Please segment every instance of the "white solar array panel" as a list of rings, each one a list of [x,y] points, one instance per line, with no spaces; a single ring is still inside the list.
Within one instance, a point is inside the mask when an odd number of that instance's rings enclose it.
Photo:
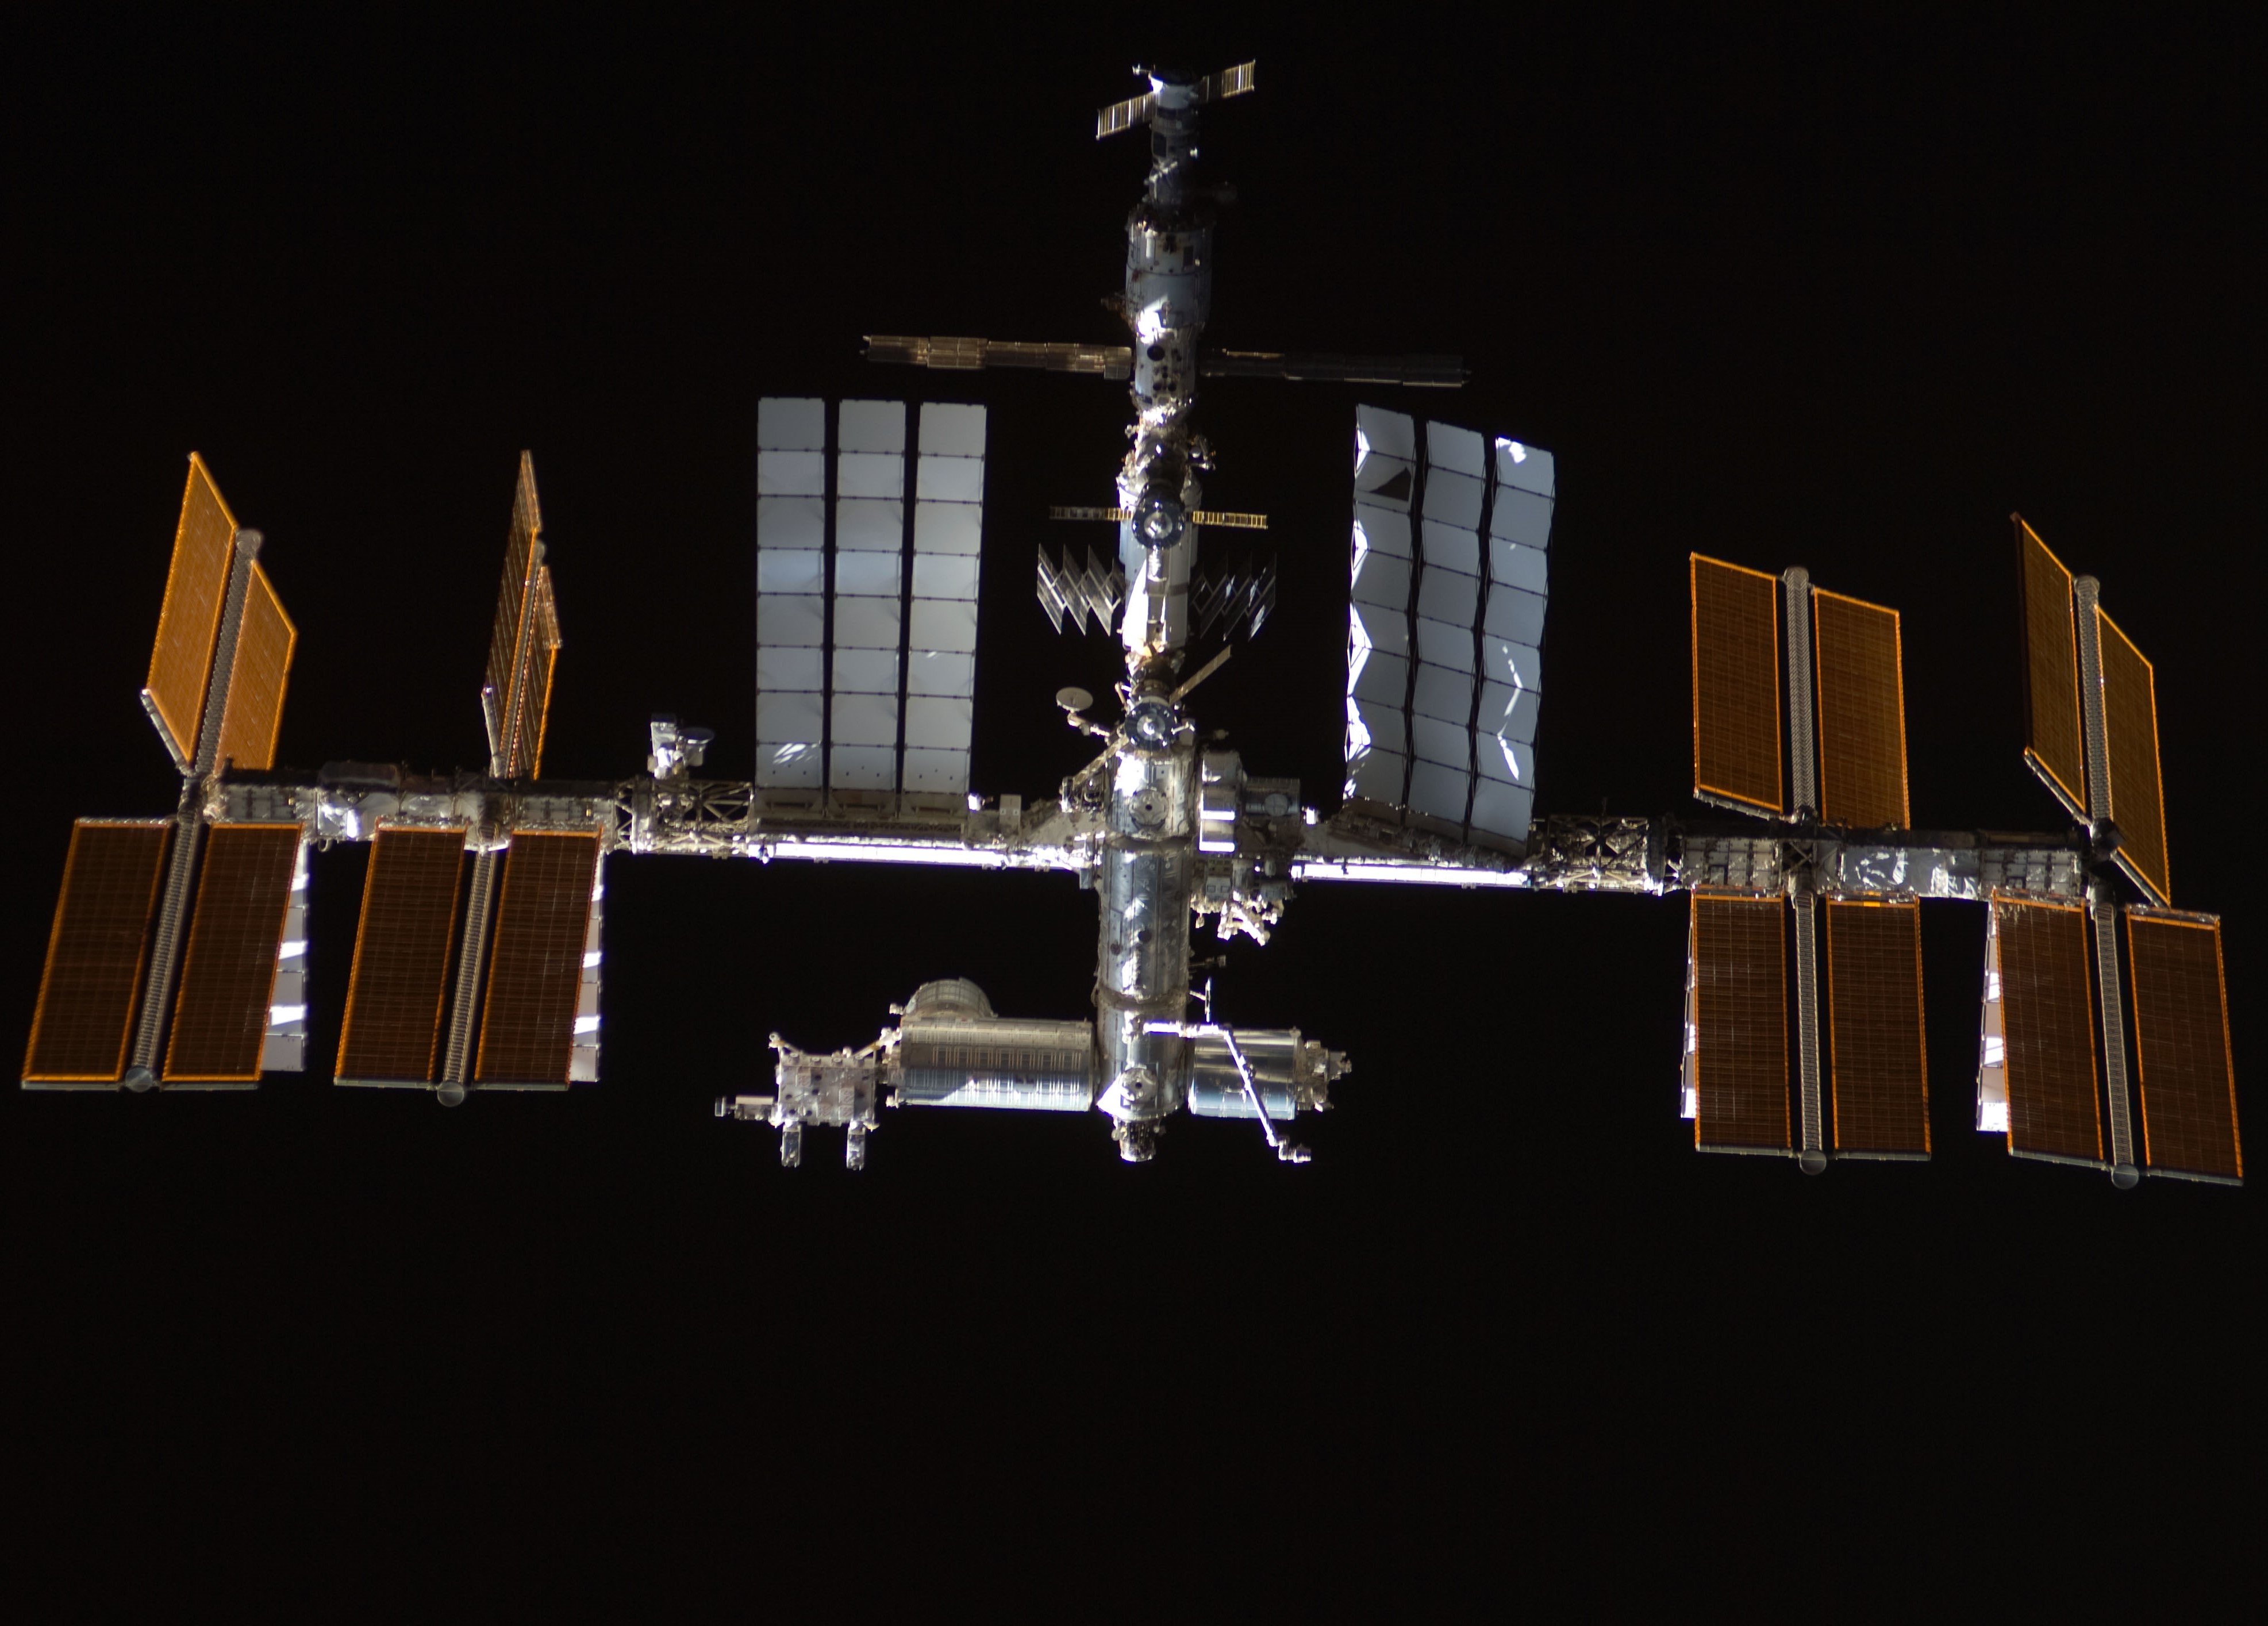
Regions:
[[[1477,833],[1517,842],[1525,838],[1532,809],[1549,535],[1554,491],[1551,454],[1502,438],[1491,445],[1475,431],[1365,406],[1358,408],[1355,454],[1345,793],[1403,806]]]
[[[823,400],[770,397],[760,401],[758,475],[758,787],[965,793],[970,736],[983,476],[984,409],[978,406],[923,404],[916,424],[904,401],[842,401],[831,416]]]

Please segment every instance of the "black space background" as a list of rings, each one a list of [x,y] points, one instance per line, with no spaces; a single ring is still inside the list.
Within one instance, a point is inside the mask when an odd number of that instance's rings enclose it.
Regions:
[[[1882,10],[1866,21],[1681,25],[1551,9],[1138,31],[1100,9],[908,18],[836,6],[791,26],[758,12],[295,15],[19,14],[7,26],[4,675],[18,862],[1,872],[0,1054],[19,1054],[71,815],[163,813],[174,782],[136,704],[188,450],[207,457],[302,629],[281,756],[475,764],[478,685],[517,452],[534,451],[566,638],[546,769],[563,777],[634,772],[655,710],[715,726],[714,775],[750,771],[755,401],[767,392],[984,399],[993,408],[977,783],[1040,796],[1081,756],[1049,696],[1108,662],[1047,633],[1027,585],[1046,503],[1105,501],[1127,403],[1098,381],[880,372],[855,359],[865,331],[1105,341],[1141,153],[1088,136],[1145,52],[1259,63],[1260,92],[1208,118],[1207,160],[1244,194],[1221,227],[1213,339],[1228,347],[1462,350],[1471,387],[1396,400],[1554,449],[1561,470],[1538,810],[1687,811],[1686,551],[1780,567],[1904,610],[1916,823],[2054,828],[2053,807],[2021,766],[2008,511],[2021,508],[2158,664],[2176,899],[2224,912],[2239,1069],[2259,1058],[2260,900],[2229,863],[2256,830],[2261,396],[2259,54],[2235,29]],[[1086,1009],[1094,905],[1069,879],[621,860],[610,868],[604,1085],[565,1097],[476,1098],[458,1112],[327,1085],[365,852],[342,847],[316,863],[314,1067],[247,1097],[1,1096],[16,1591],[39,1618],[149,1599],[253,1612],[678,1613],[696,1585],[748,1613],[810,1591],[840,1614],[977,1597],[1007,1615],[1696,1612],[2203,1605],[2255,1555],[2259,1195],[2017,1164],[1970,1127],[1983,922],[1973,908],[1926,911],[1935,1161],[1832,1168],[1697,1156],[1673,1107],[1684,915],[1677,901],[1306,890],[1268,949],[1234,948],[1222,989],[1232,1019],[1300,1025],[1356,1058],[1307,1169],[1278,1168],[1243,1125],[1183,1122],[1149,1168],[1120,1166],[1100,1121],[892,1114],[854,1179],[828,1133],[785,1175],[769,1131],[711,1120],[715,1094],[762,1085],[768,1029],[818,1048],[863,1040],[919,979],[967,974],[1014,1014]],[[1208,499],[1273,516],[1284,614],[1200,696],[1258,771],[1334,804],[1351,390],[1221,382],[1202,412],[1223,459]]]

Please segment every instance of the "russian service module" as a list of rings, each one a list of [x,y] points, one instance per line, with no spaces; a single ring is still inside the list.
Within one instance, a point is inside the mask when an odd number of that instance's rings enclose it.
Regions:
[[[657,716],[645,774],[607,784],[540,778],[560,626],[531,458],[522,454],[482,703],[491,752],[485,772],[432,776],[344,760],[301,774],[273,763],[296,627],[204,463],[193,453],[144,704],[183,778],[173,817],[76,822],[23,1076],[30,1089],[234,1089],[305,1065],[309,849],[372,842],[333,1077],[341,1085],[426,1090],[453,1106],[476,1091],[563,1090],[599,1078],[604,860],[672,854],[1071,871],[1099,907],[1093,1020],[1001,1018],[973,982],[926,982],[865,1046],[809,1053],[774,1034],[772,1091],[718,1100],[718,1116],[774,1124],[791,1166],[811,1126],[840,1126],[855,1169],[885,1104],[1103,1113],[1123,1159],[1146,1162],[1174,1115],[1251,1119],[1282,1161],[1307,1160],[1290,1131],[1350,1070],[1347,1057],[1298,1030],[1233,1027],[1192,977],[1192,928],[1265,942],[1299,883],[1327,880],[1690,896],[1683,1053],[1663,1070],[1697,1149],[1778,1156],[1817,1174],[1837,1158],[1926,1159],[1931,1150],[1918,909],[1924,899],[1987,904],[1974,1124],[2021,1158],[2212,1182],[2242,1180],[2218,917],[2172,907],[2151,664],[2028,525],[2014,522],[2025,639],[2024,757],[2072,823],[2036,835],[1909,828],[1900,614],[1811,585],[1807,574],[1690,558],[1694,798],[1736,819],[1535,816],[1535,746],[1556,480],[1553,454],[1516,439],[1366,404],[1353,411],[1344,784],[1328,816],[1201,732],[1191,696],[1276,606],[1274,569],[1226,569],[1200,555],[1207,533],[1265,529],[1265,518],[1204,506],[1211,451],[1192,426],[1201,379],[1238,377],[1454,388],[1459,359],[1206,350],[1219,187],[1197,175],[1200,110],[1255,88],[1252,63],[1208,76],[1138,69],[1145,91],[1100,113],[1096,136],[1148,131],[1149,173],[1127,221],[1123,346],[870,335],[871,360],[964,372],[1012,366],[1126,381],[1134,410],[1112,507],[1056,509],[1055,518],[1116,525],[1116,560],[1038,549],[1036,593],[1056,629],[1111,631],[1123,654],[1111,721],[1078,688],[1057,701],[1097,754],[1049,797],[971,794],[968,778],[984,521],[985,408],[976,404],[772,397],[758,403],[756,768],[750,782],[696,779],[711,735]],[[2129,1059],[2147,1083],[2134,1134]]]

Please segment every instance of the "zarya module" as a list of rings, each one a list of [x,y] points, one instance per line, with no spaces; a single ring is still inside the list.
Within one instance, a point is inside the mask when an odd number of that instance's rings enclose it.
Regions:
[[[1099,754],[1047,798],[972,794],[969,772],[985,511],[986,410],[979,404],[767,397],[758,406],[755,772],[749,782],[696,778],[711,736],[656,717],[645,774],[606,783],[541,777],[553,673],[563,638],[531,457],[522,454],[481,701],[491,754],[483,771],[435,775],[341,759],[311,775],[274,763],[296,629],[247,528],[193,452],[143,704],[182,777],[172,816],[76,820],[22,1078],[38,1090],[245,1090],[307,1063],[310,852],[371,843],[333,1075],[339,1085],[425,1091],[452,1107],[477,1093],[563,1090],[600,1078],[606,859],[669,855],[1068,871],[1099,905],[1092,1019],[1003,1019],[969,981],[924,983],[864,1048],[809,1054],[774,1035],[774,1090],[718,1100],[718,1115],[773,1123],[792,1166],[811,1125],[842,1126],[854,1168],[885,1104],[1104,1113],[1124,1159],[1147,1161],[1174,1115],[1253,1119],[1284,1161],[1297,1115],[1325,1107],[1348,1060],[1297,1030],[1230,1027],[1192,980],[1192,926],[1265,942],[1298,882],[1351,881],[1690,896],[1682,1048],[1663,1060],[1663,1109],[1698,1150],[1783,1158],[1815,1174],[1837,1159],[1927,1159],[1932,1143],[1918,913],[1925,899],[1986,906],[1973,1123],[2019,1157],[2097,1169],[2130,1187],[2145,1173],[2227,1184],[2242,1179],[2218,916],[2173,906],[2152,665],[2029,525],[2014,520],[2022,636],[2024,758],[2069,823],[2043,834],[1910,828],[1900,613],[1779,572],[1690,555],[1692,794],[1715,819],[1535,815],[1535,747],[1557,479],[1552,453],[1509,438],[1366,404],[1353,411],[1343,785],[1327,816],[1201,732],[1192,696],[1275,606],[1274,569],[1224,569],[1201,539],[1266,521],[1204,506],[1209,451],[1192,426],[1200,379],[1230,377],[1454,387],[1457,359],[1207,351],[1218,188],[1197,179],[1199,110],[1254,87],[1249,64],[1206,77],[1147,70],[1145,92],[1101,112],[1096,135],[1148,131],[1150,173],[1127,222],[1123,346],[870,336],[870,358],[938,369],[1030,368],[1128,381],[1135,413],[1111,507],[1056,509],[1056,519],[1117,526],[1116,560],[1039,548],[1037,597],[1055,628],[1112,633],[1123,654],[1113,722],[1077,688],[1057,699]]]

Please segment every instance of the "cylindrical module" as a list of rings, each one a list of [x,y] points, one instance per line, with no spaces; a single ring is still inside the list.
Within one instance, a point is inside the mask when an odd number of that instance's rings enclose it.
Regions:
[[[1138,1162],[1152,1154],[1156,1122],[1182,1107],[1187,1097],[1190,1067],[1189,1041],[1148,1031],[1151,1023],[1183,1021],[1189,992],[1189,924],[1195,879],[1195,738],[1169,702],[1152,695],[1130,709],[1115,762],[1096,887],[1101,914],[1098,940],[1097,1035],[1104,1090],[1097,1104],[1116,1121],[1122,1157]]]

